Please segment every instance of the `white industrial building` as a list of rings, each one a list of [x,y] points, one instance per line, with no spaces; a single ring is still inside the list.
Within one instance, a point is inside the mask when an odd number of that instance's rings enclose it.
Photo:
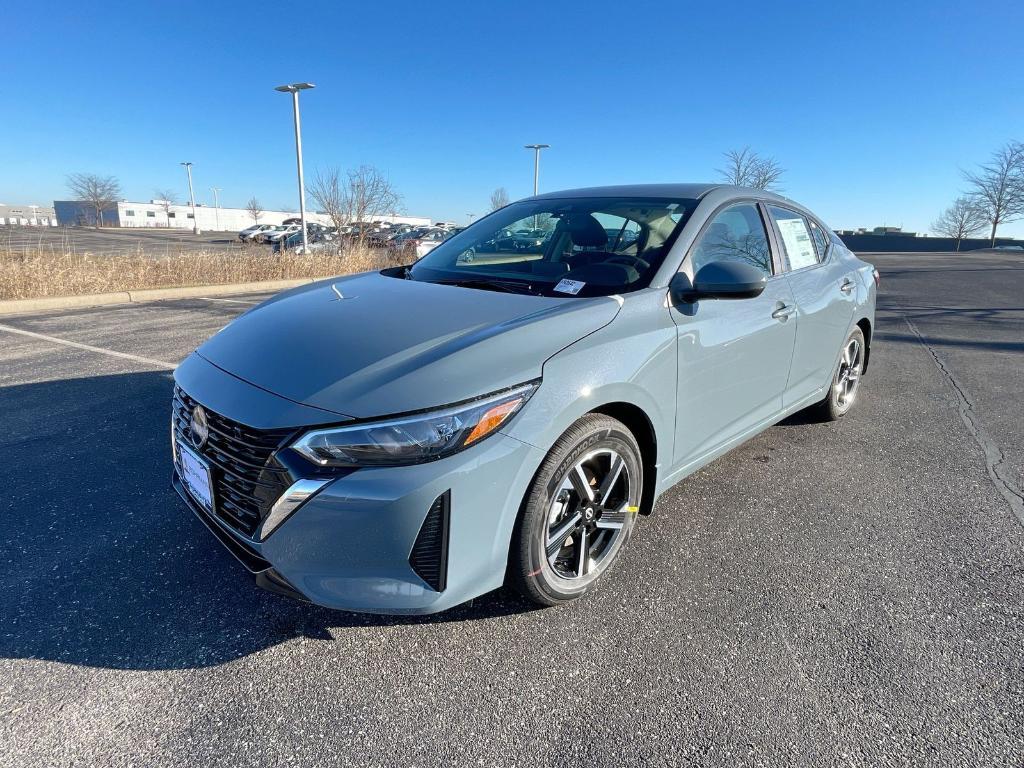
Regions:
[[[0,226],[57,226],[57,220],[53,208],[36,205],[7,205],[0,203]]]
[[[148,202],[119,202],[102,211],[100,225],[114,227],[193,228],[196,223],[201,231],[239,231],[255,224],[280,224],[287,219],[298,218],[298,213],[293,211],[262,211],[256,220],[248,209],[196,205],[194,221],[191,205],[171,203],[159,200],[152,200]],[[84,201],[54,201],[57,222],[63,226],[94,226],[96,215],[92,205]],[[375,216],[374,221],[420,225],[430,225],[430,219],[425,217],[395,216]],[[307,211],[307,221],[330,225],[332,220],[326,215]]]

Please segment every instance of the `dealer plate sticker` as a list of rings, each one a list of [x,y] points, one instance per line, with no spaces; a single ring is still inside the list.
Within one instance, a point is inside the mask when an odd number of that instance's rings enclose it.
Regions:
[[[212,486],[209,467],[206,463],[188,448],[179,441],[178,446],[180,458],[182,481],[192,497],[208,511],[213,512],[213,499]]]
[[[585,286],[585,282],[568,279],[563,279],[554,287],[554,291],[564,293],[575,295]]]

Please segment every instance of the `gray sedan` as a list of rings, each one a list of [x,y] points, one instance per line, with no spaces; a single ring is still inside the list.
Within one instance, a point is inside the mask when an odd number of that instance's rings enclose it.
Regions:
[[[869,361],[878,273],[851,253],[815,214],[790,200],[757,190],[711,185],[683,184],[595,188],[545,194],[503,207],[441,244],[412,266],[331,279],[280,294],[240,317],[201,346],[178,367],[172,412],[173,484],[190,508],[266,588],[333,608],[382,613],[435,613],[507,584],[539,604],[554,605],[585,595],[608,572],[661,493],[712,460],[790,414],[806,409],[823,420],[838,420],[852,408]],[[536,252],[473,258],[504,231],[538,231]]]

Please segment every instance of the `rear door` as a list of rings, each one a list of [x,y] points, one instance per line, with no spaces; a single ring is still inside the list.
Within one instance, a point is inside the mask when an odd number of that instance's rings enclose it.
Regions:
[[[856,275],[846,262],[832,253],[831,240],[816,221],[797,211],[770,203],[767,207],[783,256],[783,267],[796,304],[796,343],[789,382],[783,401],[785,408],[817,395],[831,382],[833,370],[852,320],[856,296]]]
[[[679,467],[694,464],[743,433],[776,415],[782,409],[782,395],[788,379],[795,338],[795,325],[790,318],[795,306],[788,283],[773,259],[765,224],[756,201],[733,203],[713,214],[688,254],[682,268],[691,280],[702,267],[715,261],[736,260],[759,268],[767,277],[767,288],[756,298],[736,300],[707,299],[671,307],[672,317],[677,326],[678,364],[675,466]]]

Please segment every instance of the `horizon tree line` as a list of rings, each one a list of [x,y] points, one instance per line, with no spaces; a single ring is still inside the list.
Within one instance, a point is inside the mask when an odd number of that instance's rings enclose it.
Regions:
[[[1013,140],[993,152],[988,160],[975,170],[961,172],[967,187],[932,223],[931,230],[936,234],[954,239],[958,252],[962,241],[987,229],[990,246],[994,246],[1001,226],[1024,218],[1024,143]],[[318,171],[307,188],[307,194],[336,227],[404,212],[403,198],[383,173],[373,166],[365,165],[343,171],[334,166]],[[777,192],[785,169],[772,157],[762,156],[748,146],[723,153],[725,165],[717,170],[720,179],[727,183]],[[88,203],[93,210],[95,227],[103,226],[103,211],[115,204],[123,195],[117,177],[86,173],[67,175],[67,187],[76,199]],[[490,195],[490,210],[495,211],[509,204],[510,197],[505,187],[498,187]],[[173,190],[161,189],[154,193],[167,213],[178,200]],[[258,223],[265,211],[254,195],[245,206],[254,222]]]

